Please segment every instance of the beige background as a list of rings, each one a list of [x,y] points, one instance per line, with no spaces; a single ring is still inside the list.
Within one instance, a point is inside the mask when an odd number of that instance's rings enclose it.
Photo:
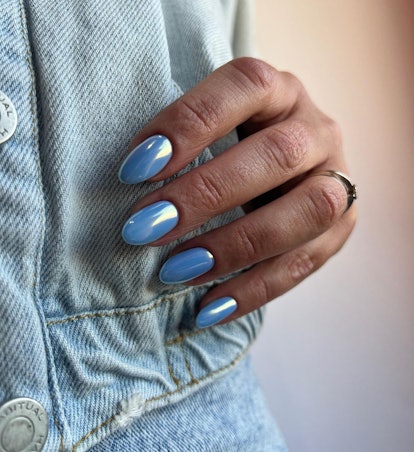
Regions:
[[[292,452],[413,452],[414,445],[414,162],[414,2],[407,0],[284,0],[256,0],[256,40],[260,56],[279,68],[292,71],[302,79],[317,104],[341,124],[350,172],[359,186],[358,225],[347,246],[321,270],[293,291],[270,304],[264,330],[253,350],[254,363],[274,414],[283,430]]]

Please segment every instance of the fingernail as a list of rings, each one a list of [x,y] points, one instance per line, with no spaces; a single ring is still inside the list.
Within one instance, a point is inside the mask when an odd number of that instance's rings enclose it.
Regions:
[[[165,262],[160,271],[159,277],[162,282],[166,284],[174,284],[183,283],[193,279],[209,271],[214,265],[214,257],[209,251],[203,248],[193,248],[182,252],[172,257]]]
[[[150,205],[140,210],[131,216],[124,225],[122,232],[122,236],[125,242],[132,245],[144,245],[152,242],[162,237],[174,228],[178,222],[178,212],[175,206],[171,202],[165,201],[161,201]]]
[[[133,184],[145,181],[160,172],[168,163],[172,155],[172,146],[170,141],[165,136],[159,135],[155,135],[150,137],[133,149],[133,150],[125,159],[120,168],[118,175],[121,182],[127,184]]]
[[[197,316],[196,320],[196,324],[198,328],[205,328],[216,324],[223,320],[232,314],[237,308],[237,304],[236,300],[231,297],[222,297],[212,302],[207,305],[201,310]]]

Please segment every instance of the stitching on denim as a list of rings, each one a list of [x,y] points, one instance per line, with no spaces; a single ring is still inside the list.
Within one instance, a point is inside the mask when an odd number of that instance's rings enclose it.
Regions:
[[[59,447],[58,451],[61,452],[65,452],[64,449],[64,438],[60,430],[60,428],[56,420],[53,404],[52,405],[52,412],[53,410],[52,416],[52,420],[56,428],[59,433]]]
[[[35,125],[36,117],[36,111],[35,102],[36,94],[34,81],[35,79],[35,74],[32,65],[31,58],[30,43],[27,36],[25,24],[26,20],[24,10],[23,0],[19,0],[19,14],[21,31],[25,45],[27,67],[30,73],[30,108],[32,127],[32,145],[35,149],[38,138],[37,130]],[[40,286],[39,282],[42,253],[46,226],[45,225],[45,213],[44,209],[45,205],[45,200],[43,195],[43,206],[41,218],[41,238],[42,246],[39,246],[38,252],[36,258],[36,263],[33,278],[33,294],[35,299],[39,299],[38,294]],[[36,158],[36,166],[38,177],[36,182],[39,193],[42,194],[43,190],[40,180],[42,172],[39,160],[39,158]]]
[[[179,347],[182,353],[183,358],[185,366],[191,382],[198,383],[198,381],[194,376],[191,369],[189,362],[186,355],[185,349],[182,341],[179,342]]]
[[[80,314],[70,317],[57,320],[53,320],[46,322],[47,326],[52,326],[81,320],[97,318],[123,317],[124,316],[139,315],[150,311],[155,309],[162,304],[168,302],[172,302],[175,297],[179,295],[183,295],[192,290],[194,288],[189,288],[170,294],[164,295],[160,300],[155,302],[152,306],[133,309],[129,311],[109,312],[99,312]]]
[[[42,181],[42,171],[40,161],[40,157],[35,159],[38,176],[37,181],[37,188],[42,197],[41,231],[41,243],[37,251],[36,262],[33,278],[33,295],[39,315],[42,326],[43,340],[46,341],[45,337],[47,333],[44,327],[44,318],[40,309],[40,282],[41,266],[46,228],[45,206],[46,202],[43,192]],[[32,125],[32,145],[34,149],[38,143],[38,131],[36,125],[36,103],[35,74],[32,63],[31,48],[26,28],[26,19],[23,0],[19,0],[18,6],[20,23],[22,36],[25,44],[25,54],[27,66],[30,73],[30,105]],[[54,396],[53,390],[53,383],[50,382],[52,371],[52,357],[49,352],[46,360],[48,372],[48,384],[52,386],[49,390],[51,398],[52,415],[53,421],[59,433],[60,439],[60,449],[64,449],[64,440],[63,433],[57,421],[56,408],[53,400]]]
[[[179,388],[181,385],[181,380],[178,378],[176,376],[172,367],[168,354],[168,350],[165,350],[165,353],[169,374],[172,380],[176,386],[176,388]]]
[[[76,452],[77,447],[80,445],[87,439],[99,430],[114,421],[116,417],[116,415],[114,415],[96,427],[83,437],[76,443],[72,446],[72,452]]]
[[[212,327],[207,327],[207,328],[191,331],[184,333],[182,333],[178,336],[164,343],[165,346],[169,346],[182,342],[184,339],[202,334],[208,331]]]
[[[146,399],[146,403],[150,403],[158,401],[181,392],[185,389],[196,385],[215,375],[228,369],[236,365],[247,353],[250,347],[248,345],[245,350],[237,356],[228,364],[220,368],[210,372],[203,377],[195,381],[193,381],[178,388],[176,390],[167,392],[158,396],[153,397],[147,400]],[[72,452],[76,452],[77,448],[83,443],[90,437],[101,429],[108,425],[116,419],[116,415],[112,415],[112,416],[96,427],[83,436],[78,442],[74,444],[72,448]]]
[[[173,339],[170,340],[164,343],[165,346],[172,346],[172,345],[180,343],[184,338],[185,337],[185,333],[183,333]]]
[[[186,388],[199,384],[204,380],[235,365],[246,353],[248,348],[241,354],[237,357],[229,364],[225,366],[207,374],[202,379],[196,379],[192,372],[182,344],[184,339],[205,333],[211,328],[205,328],[181,334],[163,344],[167,347],[178,343],[183,353],[183,357],[186,369],[191,379],[189,383],[182,385],[180,380],[176,376],[169,360],[168,353],[166,349],[166,356],[169,375],[176,386],[176,390],[165,393],[145,401],[148,402],[154,402],[175,394],[180,393]],[[178,291],[164,296],[150,307],[137,309],[131,311],[111,312],[110,313],[102,312],[82,314],[63,319],[50,321],[46,323],[47,327],[81,320],[96,318],[119,317],[145,314],[146,313],[155,309],[164,303],[168,302],[172,302],[177,295],[183,295],[189,291],[193,290],[193,288],[189,288],[182,291]],[[72,452],[75,452],[78,447],[91,436],[102,428],[114,421],[117,415],[114,415],[93,429],[72,446]],[[63,440],[63,436],[61,434],[61,444]]]
[[[58,324],[62,324],[76,321],[81,320],[97,318],[103,318],[120,317],[138,315],[151,311],[155,309],[160,305],[167,302],[171,302],[171,298],[166,298],[157,302],[150,307],[138,309],[132,311],[112,312],[103,312],[82,314],[65,319],[51,321],[47,322],[47,326],[53,326]]]
[[[73,321],[89,319],[94,318],[105,318],[129,316],[136,315],[140,315],[153,310],[159,306],[164,303],[173,301],[173,297],[169,294],[168,296],[160,300],[150,307],[138,309],[130,311],[115,312],[105,313],[96,313],[82,314],[65,319],[57,320],[50,321],[45,324],[48,326],[52,326],[60,324],[68,323]],[[211,327],[201,329],[184,333],[182,333],[178,336],[164,343],[165,346],[171,346],[177,344],[181,342],[186,338],[191,337],[207,332]]]

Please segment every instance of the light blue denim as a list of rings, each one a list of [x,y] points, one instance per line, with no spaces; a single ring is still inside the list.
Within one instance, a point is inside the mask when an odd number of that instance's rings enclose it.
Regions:
[[[286,445],[270,415],[259,385],[251,367],[249,356],[230,372],[213,384],[207,385],[190,397],[185,398],[179,402],[145,414],[137,420],[133,420],[127,429],[120,430],[90,450],[94,452],[157,451],[181,452],[286,452]]]
[[[72,0],[0,0],[0,88],[14,103],[20,121],[13,137],[0,147],[0,403],[18,397],[32,397],[44,406],[49,416],[49,433],[45,451],[107,450],[113,438],[122,442],[132,435],[131,425],[140,425],[140,418],[165,446],[155,450],[177,450],[167,445],[176,440],[173,428],[153,430],[171,409],[184,415],[191,408],[211,408],[202,391],[216,391],[224,406],[227,387],[222,377],[234,375],[261,327],[263,311],[259,310],[227,325],[201,329],[194,326],[198,302],[211,285],[194,288],[164,285],[157,275],[176,243],[158,248],[126,245],[120,233],[133,203],[163,183],[121,184],[117,173],[132,137],[163,108],[241,50],[246,9],[243,0]],[[222,427],[235,430],[232,435],[223,437],[223,449],[230,450],[238,433],[246,441],[240,450],[254,450],[259,423],[233,418],[234,410],[223,411]],[[185,171],[200,165],[233,144],[237,138],[234,132],[204,151]],[[205,432],[195,447],[189,428],[181,450],[208,450],[213,432]],[[239,209],[213,219],[186,238],[226,223],[242,214]],[[240,404],[250,404],[254,394],[240,389]],[[147,443],[139,438],[122,450],[138,450]],[[269,444],[280,447],[276,429],[269,437]]]

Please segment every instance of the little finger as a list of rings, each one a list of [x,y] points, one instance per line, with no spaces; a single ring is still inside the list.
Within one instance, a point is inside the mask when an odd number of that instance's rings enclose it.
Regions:
[[[343,218],[330,229],[322,235],[300,247],[276,257],[261,262],[245,272],[215,287],[205,296],[200,305],[196,323],[199,328],[204,328],[219,323],[224,323],[233,320],[257,309],[285,293],[300,283],[318,269],[331,257],[340,250],[352,231],[355,221],[355,213],[352,208]]]

